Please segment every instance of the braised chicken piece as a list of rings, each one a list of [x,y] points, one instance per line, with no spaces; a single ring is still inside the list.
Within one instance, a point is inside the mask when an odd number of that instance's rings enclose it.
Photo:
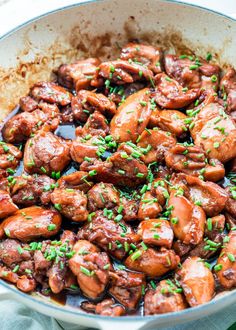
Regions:
[[[25,244],[20,242],[16,240],[7,238],[7,239],[0,241],[0,262],[4,263],[6,266],[11,267],[12,265],[16,265],[23,261],[30,260],[31,256],[30,252],[29,251],[24,249],[25,245]]]
[[[138,81],[146,81],[147,83],[152,82],[153,77],[153,72],[144,65],[131,61],[131,62],[123,60],[115,60],[117,61],[104,62],[99,65],[99,69],[96,72],[94,77],[91,82],[91,86],[95,87],[99,87],[103,85],[105,79],[118,85],[129,84]]]
[[[236,190],[235,186],[228,186],[225,190],[229,197],[226,202],[225,206],[225,210],[231,215],[236,218]]]
[[[38,107],[38,102],[36,102],[33,98],[29,96],[24,96],[26,97],[21,97],[19,101],[19,103],[21,110],[25,111],[26,112],[31,112],[37,109]]]
[[[173,229],[175,237],[182,241],[185,244],[194,244],[194,245],[198,244],[202,241],[204,233],[204,229],[206,218],[205,212],[203,210],[200,206],[196,205],[184,196],[182,195],[184,191],[180,189],[178,190],[171,191],[168,206],[171,211],[171,218],[170,220],[172,229]]]
[[[236,231],[232,230],[227,234],[229,235],[225,237],[224,244],[220,255],[214,268],[220,283],[224,288],[229,289],[236,286]]]
[[[6,236],[10,238],[17,239],[23,242],[31,241],[40,237],[44,237],[45,238],[53,236],[60,230],[61,222],[61,215],[57,211],[44,209],[44,208],[36,206],[25,208],[17,211],[11,216],[6,218],[0,225],[0,239]]]
[[[88,191],[87,197],[88,195],[88,208],[90,212],[96,211],[97,210],[106,208],[109,209],[113,208],[119,204],[119,193],[113,184],[105,183],[101,182],[96,184]]]
[[[219,83],[219,79],[220,69],[218,65],[210,63],[203,59],[191,56],[183,55],[179,56],[167,54],[164,58],[164,63],[167,74],[172,78],[177,80],[181,85],[190,89],[193,88],[211,88],[217,91]]]
[[[101,315],[106,316],[115,316],[113,317],[121,316],[125,314],[125,309],[120,305],[116,304],[114,300],[112,299],[106,299],[96,304],[86,301],[82,302],[80,307],[84,310],[88,312],[90,312]]]
[[[168,167],[173,168],[176,172],[180,172],[188,174],[194,176],[198,176],[210,181],[216,182],[221,180],[225,175],[225,171],[224,167],[222,163],[216,159],[212,159],[208,162],[205,152],[200,146],[180,144],[177,144],[171,148],[166,152],[165,157],[165,161]]]
[[[96,110],[102,113],[103,114],[107,114],[111,116],[113,116],[116,112],[116,108],[115,104],[102,94],[96,93],[90,91],[84,90],[80,90],[75,97],[72,98],[71,106],[72,108],[73,115],[75,120],[81,122],[86,122],[86,121],[90,115],[91,114]]]
[[[83,240],[78,240],[73,248],[75,254],[69,261],[69,266],[73,273],[77,276],[77,280],[81,290],[84,294],[90,298],[95,299],[99,297],[104,291],[109,281],[109,269],[112,269],[112,265],[106,252],[102,252],[94,245],[87,241]]]
[[[74,62],[76,63],[68,64],[62,64],[56,71],[58,83],[65,87],[69,89],[73,89],[75,88],[77,92],[82,89],[85,89],[89,87],[91,83],[91,79],[93,78],[100,63],[100,60],[96,58],[89,58],[87,59]]]
[[[144,154],[143,158],[145,163],[148,164],[157,161],[161,161],[163,160],[165,155],[168,150],[169,149],[176,144],[176,140],[174,136],[173,136],[168,132],[163,131],[159,129],[154,128],[153,130],[148,129],[142,132],[142,133],[139,137],[137,145],[141,148],[149,150],[149,151]]]
[[[110,125],[110,130],[111,134],[116,141],[121,142],[131,141],[135,142],[140,134],[144,131],[149,121],[151,114],[150,91],[146,88],[135,93],[131,95],[118,107],[117,112],[112,119]]]
[[[3,219],[15,213],[18,209],[17,204],[16,206],[12,200],[11,196],[6,191],[2,190],[0,190],[0,219]]]
[[[25,170],[29,173],[49,174],[56,173],[60,173],[68,164],[70,160],[69,150],[69,146],[67,142],[61,138],[56,136],[50,132],[41,131],[36,135],[32,138],[28,140],[25,147],[24,158],[24,166]]]
[[[135,310],[140,300],[142,295],[143,287],[145,288],[146,283],[144,274],[129,272],[122,270],[118,270],[114,272],[110,272],[111,280],[111,285],[109,289],[109,293],[120,303],[129,310]]]
[[[11,185],[11,194],[13,202],[21,207],[25,207],[37,204],[41,204],[45,205],[50,203],[50,197],[51,193],[55,186],[55,180],[52,179],[45,175],[39,175],[29,176],[24,175],[19,177],[15,177],[15,183],[13,180],[14,185]]]
[[[163,275],[169,271],[176,269],[178,264],[180,261],[179,255],[178,257],[173,250],[169,250],[163,247],[159,249],[147,248],[148,247],[143,248],[143,247],[136,250],[130,255],[128,257],[125,261],[125,265],[130,269],[135,271],[142,272],[148,276],[152,278]]]
[[[69,188],[61,189],[63,188],[57,188],[52,192],[51,196],[51,200],[54,205],[55,208],[63,215],[67,218],[73,221],[78,222],[87,220],[88,215],[87,206],[87,199],[86,195],[82,192],[81,191]]]
[[[144,299],[144,311],[145,315],[151,315],[160,314],[179,311],[187,308],[187,304],[182,294],[182,288],[177,287],[175,283],[168,279],[169,280],[163,280],[159,282],[158,286],[154,289],[149,289],[146,293]]]
[[[145,179],[148,173],[148,170],[145,164],[137,159],[133,158],[124,158],[122,152],[118,151],[113,154],[108,160],[103,162],[99,160],[89,161],[91,162],[86,161],[81,164],[80,170],[88,172],[96,181],[100,181],[114,184],[114,185],[131,187],[136,186],[145,181]]]
[[[36,288],[36,282],[32,277],[31,279],[29,278],[25,275],[24,275],[20,277],[16,283],[17,288],[22,291],[28,293],[26,292],[31,292],[35,290]]]
[[[155,74],[156,74],[162,71],[161,69],[162,53],[161,49],[153,47],[153,46],[135,43],[129,43],[124,47],[122,48],[121,52],[120,59],[125,60],[131,61],[135,63],[141,63],[146,66]]]
[[[76,134],[77,136],[82,135],[87,136],[85,135],[89,134],[93,136],[97,136],[105,138],[109,133],[110,128],[109,127],[108,122],[105,116],[98,111],[96,111],[92,114],[91,114],[83,127],[84,128],[78,127],[76,129]]]
[[[187,106],[194,101],[198,97],[199,91],[198,89],[183,90],[183,87],[176,81],[170,78],[164,73],[161,73],[155,76],[155,83],[156,87],[154,92],[151,95],[159,106],[163,108],[170,109],[179,109]]]
[[[236,119],[236,112],[235,114],[236,108],[236,73],[235,69],[231,68],[230,67],[223,77],[220,82],[220,86],[223,96],[223,100],[225,100],[227,105],[227,112],[231,115],[234,120]]]
[[[140,240],[140,236],[134,232],[134,230],[122,220],[122,215],[115,216],[112,211],[108,212],[104,210],[105,211],[98,211],[90,213],[88,220],[88,224],[85,224],[82,228],[78,233],[78,238],[87,240],[92,243],[97,245],[110,254],[114,256],[118,259],[122,259],[130,250],[130,244],[135,246]]]
[[[189,305],[192,307],[200,305],[209,301],[212,299],[215,291],[215,286],[213,274],[210,270],[205,264],[203,260],[197,257],[188,257],[182,265],[181,269],[177,271],[177,277],[183,289],[184,294]]]
[[[206,153],[210,158],[217,159],[223,163],[228,161],[236,156],[236,126],[234,122],[225,112],[223,107],[218,103],[210,103],[204,107],[203,106],[195,117],[193,121],[194,125],[190,132],[195,144],[203,147]]]
[[[174,236],[173,231],[168,221],[164,220],[156,219],[148,219],[150,220],[142,221],[139,225],[138,229],[138,233],[142,238],[143,242],[148,245],[161,246],[165,247],[165,248],[169,249],[171,248]]]
[[[185,114],[179,111],[175,110],[161,110],[157,108],[153,110],[149,121],[148,126],[152,128],[154,127],[158,127],[165,131],[172,133],[174,136],[179,137],[183,137],[186,135],[186,131],[188,131],[188,127],[187,124],[189,120]]]
[[[14,169],[18,166],[19,162],[22,157],[22,152],[16,147],[12,145],[7,143],[1,142],[0,145],[0,169],[3,170],[7,169],[8,168]]]
[[[73,189],[82,191],[86,193],[93,185],[93,183],[94,182],[90,181],[92,177],[86,172],[82,171],[77,171],[63,176],[57,181],[59,188]]]
[[[138,219],[138,215],[139,205],[138,201],[134,199],[128,199],[122,196],[120,206],[117,208],[118,214],[120,211],[123,216],[123,220],[129,222],[129,221],[133,221]],[[122,212],[121,210],[122,208]]]

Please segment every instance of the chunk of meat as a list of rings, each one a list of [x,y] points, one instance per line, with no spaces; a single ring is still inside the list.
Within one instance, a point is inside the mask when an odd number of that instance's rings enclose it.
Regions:
[[[100,136],[104,138],[108,133],[109,135],[109,126],[107,120],[104,115],[99,112],[100,111],[95,111],[95,112],[91,114],[85,124],[82,129],[77,127],[76,131],[76,135],[86,135],[88,134]]]
[[[179,109],[187,106],[194,101],[198,97],[199,91],[198,89],[191,89],[183,92],[183,87],[176,81],[170,78],[164,73],[159,73],[155,78],[155,82],[156,86],[155,91],[151,95],[159,106],[163,108],[172,109]]]
[[[72,96],[67,90],[60,86],[52,82],[39,82],[35,84],[34,84],[32,88],[30,89],[30,93],[35,100],[38,101],[42,101],[40,100],[50,103],[55,103],[62,106],[66,106],[66,105],[70,104]]]
[[[91,299],[95,299],[99,297],[104,291],[109,281],[109,270],[112,266],[109,260],[109,258],[106,252],[100,252],[98,248],[94,245],[88,242],[89,241],[80,240],[76,242],[73,248],[75,254],[69,261],[69,266],[73,273],[77,276],[77,280],[80,287],[83,293]]]
[[[92,113],[96,110],[103,114],[107,113],[105,114],[112,116],[116,113],[116,107],[115,103],[109,100],[105,95],[85,90],[80,90],[75,97],[72,97],[72,100],[71,105],[74,118],[76,121],[85,122]]]
[[[0,238],[7,236],[10,238],[17,239],[24,242],[31,241],[40,237],[45,237],[45,238],[53,236],[60,230],[61,222],[61,216],[57,211],[44,209],[44,208],[36,206],[26,208],[22,209],[15,212],[15,214],[5,219],[0,225]]]
[[[217,159],[223,163],[228,161],[236,156],[236,126],[234,122],[225,112],[223,107],[218,103],[211,103],[201,108],[199,113],[195,116],[193,121],[194,127],[190,131],[195,144],[198,146],[202,146],[209,157],[212,158]]]
[[[31,258],[30,252],[29,251],[24,249],[25,245],[15,240],[6,238],[8,239],[1,240],[0,243],[0,261],[9,267],[14,264],[18,264],[23,261],[28,260]]]
[[[78,239],[85,239],[97,245],[110,254],[114,256],[118,259],[122,259],[129,251],[131,243],[136,244],[140,241],[140,236],[136,234],[133,229],[122,220],[120,220],[112,214],[111,220],[107,218],[102,211],[95,211],[91,216],[91,221],[79,230],[78,235]]]
[[[236,286],[236,231],[231,230],[228,236],[228,242],[224,243],[224,246],[218,259],[216,264],[218,268],[215,268],[216,273],[221,285],[225,288],[229,289]]]
[[[145,181],[146,176],[147,178],[148,170],[146,165],[137,159],[131,157],[129,158],[122,158],[122,152],[118,151],[113,154],[108,160],[104,162],[97,160],[90,162],[84,161],[80,166],[80,170],[89,172],[89,175],[93,177],[96,181],[101,182],[105,182],[120,186],[125,186],[132,187],[136,186]]]
[[[88,199],[88,210],[92,212],[97,210],[100,209],[109,208],[107,209],[113,208],[119,204],[119,193],[113,184],[105,183],[101,182],[96,184],[89,190],[87,195]]]
[[[110,128],[111,134],[116,141],[122,142],[131,141],[135,142],[140,134],[144,131],[149,121],[151,115],[151,111],[150,94],[149,89],[145,88],[131,95],[118,107],[117,112],[114,116],[111,121]]]
[[[42,129],[46,131],[54,131],[58,127],[59,123],[59,119],[57,116],[50,113],[45,113],[38,109],[37,109],[32,112],[23,112],[16,115],[9,119],[5,124],[2,131],[3,137],[5,141],[12,143],[21,143],[26,141],[30,136],[34,134],[38,131]]]
[[[12,187],[11,185],[11,193],[12,199],[14,203],[20,206],[29,206],[41,203],[41,204],[45,205],[50,203],[50,197],[51,193],[54,188],[55,184],[54,180],[45,175],[28,176],[24,175],[25,176],[15,177],[16,181]]]
[[[221,180],[225,175],[225,171],[224,167],[222,163],[216,159],[206,162],[207,160],[204,150],[199,146],[191,145],[177,144],[168,150],[165,155],[165,161],[167,166],[173,169],[178,172],[182,172],[194,176],[201,176],[207,180],[216,182]]]
[[[99,87],[103,85],[103,80],[111,80],[109,81],[118,85],[129,84],[138,81],[145,81],[150,82],[153,78],[153,72],[143,65],[133,62],[122,60],[115,60],[117,61],[104,62],[100,64],[99,68],[96,72],[95,77],[92,79],[91,84],[94,87]]]
[[[0,264],[0,278],[4,279],[4,280],[14,284],[17,283],[18,277],[18,275],[13,272],[8,268],[4,266],[1,266]]]
[[[236,73],[235,69],[231,68],[229,68],[223,77],[220,82],[220,86],[223,96],[224,99],[226,99],[227,105],[227,111],[235,120],[236,116]]]
[[[138,210],[139,208],[138,201],[133,199],[128,199],[124,197],[122,197],[121,200],[121,207],[123,207],[122,213],[123,217],[123,220],[128,222],[130,221],[137,220],[138,216]]]
[[[138,147],[142,148],[146,148],[150,150],[144,154],[143,159],[144,157],[144,162],[147,164],[157,161],[162,161],[164,158],[166,152],[172,147],[176,144],[176,138],[168,132],[166,132],[156,128],[152,129],[154,130],[147,130],[143,131],[138,140]]]
[[[75,88],[77,92],[82,89],[85,89],[89,87],[91,82],[91,78],[93,78],[100,63],[100,60],[96,58],[88,58],[88,59],[76,61],[75,63],[69,64],[64,64],[60,65],[58,69],[56,70],[58,83],[65,87],[69,89],[73,89]]]
[[[25,111],[26,112],[31,112],[37,109],[38,107],[38,102],[36,102],[33,98],[29,96],[24,96],[26,97],[21,97],[19,101],[19,103],[21,110]]]
[[[155,289],[149,289],[146,293],[144,299],[144,311],[145,315],[151,315],[167,313],[179,311],[187,308],[187,304],[181,292],[182,289],[177,287],[171,280],[162,280]]]
[[[176,237],[186,244],[194,244],[194,245],[198,244],[202,241],[204,233],[204,228],[206,219],[206,215],[201,207],[197,205],[195,205],[184,196],[180,195],[176,192],[172,191],[170,195],[168,206],[171,210],[171,225],[173,230]]]
[[[78,190],[70,189],[67,188],[63,189],[62,188],[58,188],[53,191],[51,195],[51,200],[54,205],[55,208],[59,210],[61,214],[62,214],[69,219],[73,221],[78,222],[87,220],[88,215],[87,206],[87,199],[86,195],[82,192]]]
[[[119,270],[114,272],[110,272],[111,280],[111,285],[109,289],[109,292],[115,299],[129,310],[133,310],[137,307],[142,295],[143,287],[145,288],[146,283],[145,280],[145,275],[137,273],[124,271],[123,270]]]
[[[1,142],[0,145],[0,169],[4,170],[5,169],[9,168],[13,169],[17,167],[21,158],[22,158],[22,152],[16,147],[12,145],[7,143]]]
[[[50,132],[41,131],[36,135],[32,138],[28,140],[25,147],[24,158],[24,166],[25,170],[29,173],[50,174],[53,172],[61,172],[68,164],[70,160],[70,156],[69,153],[70,149],[68,143],[60,137],[56,136]]]
[[[15,205],[10,196],[6,191],[2,190],[0,190],[0,219],[6,218],[7,217],[15,213],[18,209],[17,205]]]
[[[173,231],[168,221],[164,220],[156,219],[148,219],[150,220],[142,221],[139,225],[138,230],[138,234],[141,236],[144,243],[149,245],[162,246],[170,249],[171,248],[174,236]]]
[[[121,49],[120,59],[125,60],[131,61],[135,63],[137,62],[141,63],[146,66],[152,71],[156,74],[162,71],[161,68],[162,54],[163,56],[162,51],[160,48],[156,48],[152,46],[143,44],[134,43],[130,42],[125,46]]]
[[[225,210],[231,215],[236,218],[236,206],[235,191],[235,187],[233,186],[228,186],[230,187],[226,187],[225,191],[228,195],[229,197],[226,202],[225,206]]]
[[[93,184],[90,180],[91,178],[87,172],[81,171],[77,171],[66,175],[63,175],[57,182],[60,188],[77,189],[86,193],[93,185]]]
[[[212,273],[209,269],[204,263],[203,260],[197,257],[188,257],[184,262],[181,269],[177,271],[178,279],[182,287],[187,301],[191,307],[197,306],[207,302],[212,299],[214,294],[215,288],[214,278]]]
[[[18,279],[16,284],[18,289],[22,291],[27,293],[30,292],[34,291],[36,288],[36,283],[35,279],[31,278],[28,278],[25,274]]]
[[[182,56],[178,57],[175,55],[167,54],[164,58],[165,69],[168,75],[173,78],[177,80],[182,86],[190,88],[211,88],[216,91],[218,87],[219,83],[219,76],[220,70],[219,66],[215,64],[209,63],[201,58],[199,59],[193,56]]]
[[[125,261],[125,264],[129,269],[141,272],[153,278],[158,276],[162,276],[169,271],[176,269],[178,264],[180,260],[179,256],[175,254],[175,252],[162,247],[158,250],[151,248],[146,249],[140,248],[130,255],[128,257]]]
[[[79,163],[82,163],[87,157],[90,158],[98,158],[100,153],[99,152],[99,148],[101,144],[101,140],[99,136],[94,136],[90,135],[82,136],[77,136],[76,140],[73,140],[72,143],[70,151],[71,158],[75,161]],[[106,148],[103,149],[106,150]]]
[[[92,302],[85,301],[81,303],[81,308],[88,312],[93,312],[91,313],[99,314],[105,316],[113,316],[111,317],[121,316],[125,314],[125,309],[121,306],[114,303],[116,302],[112,299],[106,299],[101,302],[96,304],[90,303]]]
[[[148,126],[152,128],[154,127],[158,127],[165,131],[169,132],[176,136],[177,137],[184,137],[188,128],[187,123],[186,125],[187,120],[187,116],[183,113],[179,111],[175,110],[166,110],[154,109],[151,114]]]

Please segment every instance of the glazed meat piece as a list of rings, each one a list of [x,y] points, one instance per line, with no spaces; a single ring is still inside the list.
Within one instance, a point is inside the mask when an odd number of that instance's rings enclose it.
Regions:
[[[131,221],[137,220],[138,216],[138,214],[139,204],[137,200],[133,199],[128,199],[124,197],[123,197],[119,200],[121,201],[120,206],[122,209],[121,213],[123,216],[123,220],[128,222]],[[119,210],[119,209],[120,208],[116,209]]]
[[[10,196],[6,191],[2,190],[0,190],[0,219],[6,218],[7,217],[15,213],[18,209],[17,205],[15,205]]]
[[[142,295],[143,287],[145,288],[146,283],[145,280],[145,275],[139,273],[129,272],[122,270],[118,270],[114,272],[110,272],[111,280],[111,285],[109,289],[109,293],[120,303],[129,310],[135,310],[140,300]]]
[[[145,315],[151,315],[167,313],[179,311],[187,308],[187,304],[182,294],[181,295],[182,289],[178,287],[170,280],[162,280],[155,289],[149,289],[146,293],[144,299],[144,311]]]
[[[151,111],[150,94],[149,89],[145,88],[136,93],[131,95],[118,107],[117,112],[111,120],[110,129],[111,134],[116,141],[122,142],[131,141],[135,142],[140,134],[144,131],[149,121],[151,115]]]
[[[113,316],[111,317],[121,316],[125,314],[125,311],[123,307],[114,303],[116,302],[112,299],[106,299],[101,302],[97,304],[94,304],[90,302],[86,301],[82,302],[81,304],[81,308],[88,312],[93,312],[91,313],[99,314],[105,316]]]
[[[122,259],[128,252],[130,248],[130,244],[137,244],[140,240],[140,236],[135,233],[132,228],[128,225],[122,220],[122,216],[116,216],[112,213],[107,213],[104,215],[105,212],[101,211],[97,211],[90,214],[90,222],[86,223],[78,233],[78,239],[85,239],[97,245],[110,254],[114,256],[118,259]],[[111,216],[108,215],[111,214]]]
[[[25,207],[37,204],[41,204],[45,205],[50,203],[50,197],[51,193],[55,186],[55,181],[47,176],[45,175],[39,175],[29,176],[23,175],[25,176],[15,177],[16,182],[11,187],[11,194],[13,202],[22,207],[23,206]]]
[[[231,215],[236,218],[236,206],[235,191],[235,187],[233,186],[227,186],[225,190],[229,197],[227,201],[226,202],[225,206],[225,210]]]
[[[72,96],[67,90],[60,86],[52,82],[38,82],[31,88],[30,93],[35,100],[38,101],[44,101],[50,103],[55,103],[62,106],[66,106],[66,105],[70,104]]]
[[[89,134],[90,135],[87,135],[77,136],[76,140],[73,140],[72,143],[70,151],[71,158],[75,161],[79,163],[82,163],[87,158],[91,159],[94,158],[98,158],[100,154],[99,150],[99,146],[100,146],[102,142],[99,136],[93,136]],[[106,150],[106,147],[103,149],[101,150]]]
[[[203,149],[199,146],[191,145],[177,144],[171,148],[166,152],[165,157],[165,161],[167,166],[173,169],[178,172],[182,172],[194,176],[201,176],[207,180],[216,182],[222,179],[225,175],[225,171],[224,167],[222,163],[216,159],[213,159],[208,162]]]
[[[148,245],[161,246],[165,247],[165,248],[169,249],[171,248],[174,236],[173,231],[168,221],[164,220],[156,219],[148,219],[150,220],[142,221],[139,225],[138,229],[138,233],[142,238],[143,242]]]
[[[108,133],[109,135],[109,126],[107,120],[104,115],[102,115],[99,111],[95,111],[94,113],[90,115],[88,119],[82,129],[80,128],[82,127],[77,127],[76,131],[76,135],[78,136],[81,135],[85,135],[89,134],[94,136],[95,135],[105,138]]]
[[[10,267],[13,265],[18,265],[20,262],[28,260],[32,257],[29,251],[24,249],[25,245],[16,240],[10,239],[8,239],[8,238],[1,241],[0,242],[0,261],[6,265],[6,266]]]
[[[76,63],[68,64],[62,64],[56,71],[58,83],[65,87],[69,89],[73,89],[75,88],[77,92],[82,89],[86,89],[90,86],[91,80],[96,72],[97,68],[100,64],[100,60],[96,58],[89,58],[87,59],[74,62]]]
[[[67,218],[73,221],[78,222],[87,220],[88,215],[87,206],[87,199],[86,195],[82,192],[78,190],[71,189],[65,188],[66,189],[58,188],[53,191],[51,195],[51,200],[54,205],[55,208],[60,211],[60,213],[66,217]]]
[[[188,200],[185,196],[182,196],[182,194],[178,194],[178,190],[171,192],[169,201],[168,206],[171,211],[171,225],[174,232],[175,237],[182,241],[183,243],[188,244],[194,244],[194,245],[198,244],[202,241],[204,233],[204,228],[206,219],[206,215],[201,207]]]
[[[187,116],[183,113],[179,111],[175,110],[161,110],[157,108],[153,110],[149,121],[148,126],[152,128],[157,126],[163,130],[171,133],[177,137],[183,137],[185,136],[188,129],[186,122],[188,122]]]
[[[199,59],[193,56],[187,56],[183,55],[178,57],[175,55],[166,54],[164,60],[165,70],[169,76],[177,80],[182,86],[190,88],[212,88],[216,91],[218,87],[219,83],[219,77],[220,69],[218,65],[209,63],[201,58]]]
[[[214,268],[216,272],[217,276],[222,287],[229,289],[236,286],[236,231],[231,230],[227,237],[228,238],[224,240],[224,246],[218,259],[217,262],[216,266]]]
[[[103,114],[107,114],[111,116],[115,114],[116,110],[116,106],[115,106],[114,102],[110,101],[107,97],[102,94],[89,91],[85,90],[80,90],[75,97],[72,98],[72,100],[71,105],[74,118],[74,120],[82,122],[86,122],[90,114],[91,114],[96,110],[102,113]]]
[[[170,78],[164,73],[161,73],[154,77],[156,86],[155,91],[151,95],[159,106],[163,108],[172,109],[179,109],[187,106],[194,101],[198,97],[199,91],[198,89],[191,89],[183,92],[183,87],[176,81]]]
[[[146,165],[137,159],[133,158],[123,158],[122,155],[123,155],[121,151],[119,151],[113,154],[107,161],[103,162],[99,160],[96,160],[92,162],[88,162],[86,161],[81,164],[80,170],[89,172],[89,175],[93,177],[97,181],[101,182],[106,182],[111,183],[115,185],[133,187],[138,185],[144,181],[148,173]]]
[[[86,193],[93,185],[93,183],[89,180],[91,180],[91,176],[86,172],[82,171],[78,171],[62,176],[57,182],[60,188],[63,188],[74,189],[82,191]]]
[[[25,274],[18,279],[18,280],[16,284],[18,289],[22,291],[27,293],[35,290],[36,288],[36,281],[32,278],[28,278]]]
[[[119,204],[119,193],[113,184],[105,183],[101,182],[96,184],[89,190],[87,195],[88,199],[88,208],[90,212],[96,211],[96,210],[100,209],[109,208],[107,209],[113,208]]]
[[[223,107],[218,103],[211,103],[201,108],[199,113],[195,116],[193,121],[194,127],[190,131],[195,144],[198,146],[202,146],[209,157],[212,158],[217,159],[223,163],[228,161],[236,156],[236,126],[232,119],[226,114]]]
[[[235,114],[236,108],[236,73],[235,69],[231,68],[230,67],[223,77],[220,82],[220,87],[223,95],[223,99],[226,99],[227,105],[227,110],[230,115],[235,119],[236,117],[236,112]]]
[[[143,158],[145,163],[148,164],[157,161],[162,161],[164,158],[165,154],[168,150],[169,149],[176,144],[176,140],[174,136],[173,136],[169,133],[156,128],[152,129],[153,130],[148,129],[142,132],[143,133],[139,136],[138,143],[138,147],[148,150],[149,151],[145,152]]]
[[[41,131],[36,135],[32,138],[28,140],[25,147],[24,158],[24,166],[25,170],[29,173],[50,174],[53,172],[61,172],[68,164],[70,160],[69,150],[69,146],[67,142],[61,138],[56,136],[50,132]]]
[[[60,230],[61,222],[61,216],[57,211],[44,209],[44,208],[36,206],[25,208],[17,211],[11,216],[5,219],[0,225],[0,238],[6,236],[10,238],[17,239],[23,242],[31,241],[40,237],[45,237],[45,238],[53,236]]]
[[[73,248],[75,254],[69,261],[69,266],[73,273],[77,276],[77,280],[80,287],[83,293],[91,299],[95,299],[99,297],[104,291],[109,281],[109,271],[112,267],[108,256],[106,252],[102,252],[94,245],[87,241],[83,240],[78,240]]]
[[[104,62],[100,64],[99,68],[96,72],[95,77],[92,79],[91,84],[94,87],[100,87],[103,83],[104,80],[111,80],[109,81],[118,85],[129,84],[138,81],[145,81],[150,82],[153,78],[153,72],[145,66],[131,61],[131,62],[123,60],[115,60],[117,61]]]
[[[11,143],[20,143],[24,142],[33,134],[42,129],[46,131],[53,131],[57,128],[59,124],[59,120],[57,115],[58,114],[54,115],[50,113],[45,113],[38,109],[32,112],[25,112],[17,114],[7,121],[3,128],[2,132],[4,140]]]
[[[19,103],[21,110],[25,111],[26,112],[31,112],[37,109],[38,108],[38,104],[33,98],[29,96],[24,96],[26,97],[21,97],[19,101]]]
[[[5,170],[3,169],[11,168],[13,169],[17,167],[21,158],[22,158],[22,152],[16,147],[12,145],[7,143],[1,142],[0,145],[0,169]]]
[[[179,256],[175,254],[174,250],[169,250],[165,248],[161,247],[161,248],[157,250],[152,248],[140,248],[130,255],[128,257],[125,261],[125,265],[130,269],[135,271],[142,272],[152,278],[163,275],[169,271],[176,269],[178,264],[180,260]]]
[[[134,62],[134,63],[138,62],[148,67],[148,69],[152,70],[154,74],[156,74],[162,71],[161,68],[162,53],[161,49],[153,47],[153,46],[135,43],[129,43],[124,47],[122,48],[120,58],[123,60],[130,60]]]
[[[181,269],[177,271],[177,277],[182,287],[187,301],[191,307],[197,306],[210,301],[213,297],[215,289],[215,286],[213,274],[205,264],[203,260],[197,257],[188,257],[182,265]]]

